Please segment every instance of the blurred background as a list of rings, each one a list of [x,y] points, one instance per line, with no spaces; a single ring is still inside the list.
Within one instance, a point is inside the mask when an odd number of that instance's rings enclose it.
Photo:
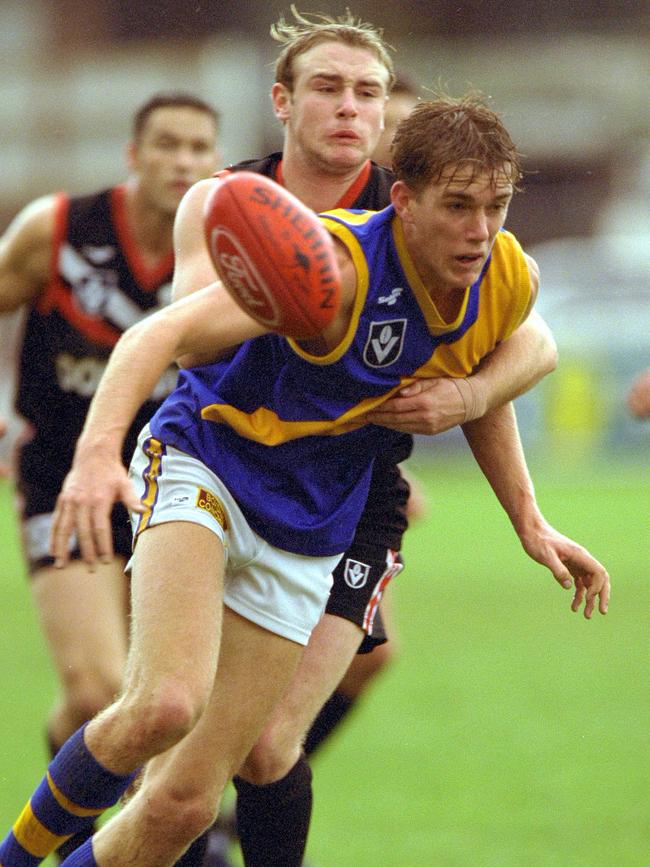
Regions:
[[[552,3],[448,0],[413,0],[406,2],[320,0],[315,4],[298,4],[302,10],[340,14],[346,8],[383,28],[398,65],[429,91],[443,88],[456,95],[473,86],[492,97],[525,157],[526,190],[514,200],[507,225],[540,262],[543,279],[539,307],[553,328],[564,356],[561,370],[521,403],[520,419],[528,443],[571,440],[573,451],[584,456],[600,449],[644,447],[648,431],[626,417],[621,395],[636,369],[650,362],[650,98],[650,7],[647,0],[556,0]],[[61,187],[73,193],[87,192],[121,180],[125,170],[123,156],[133,110],[156,89],[187,88],[216,103],[222,114],[221,145],[224,164],[267,152],[281,145],[281,130],[272,113],[269,95],[277,46],[269,35],[269,24],[280,15],[290,16],[289,3],[222,0],[1,0],[0,15],[0,229],[28,200]]]
[[[650,775],[647,564],[650,559],[647,423],[632,420],[625,409],[625,394],[635,372],[650,365],[650,9],[648,0],[556,0],[548,3],[494,0],[315,0],[298,4],[300,10],[341,14],[346,8],[379,26],[395,51],[395,64],[427,89],[460,94],[472,86],[489,95],[525,156],[525,191],[515,197],[507,224],[539,262],[543,278],[538,306],[554,331],[561,352],[558,370],[516,404],[541,503],[550,521],[594,551],[614,576],[614,598],[609,617],[588,624],[568,611],[569,600],[546,573],[525,557],[493,497],[464,452],[458,432],[418,444],[411,466],[429,501],[429,516],[406,535],[407,570],[394,591],[401,622],[398,662],[319,763],[311,857],[320,867],[529,867],[646,867],[650,860],[648,781]],[[32,198],[61,188],[78,195],[118,182],[125,176],[124,150],[134,109],[158,89],[189,89],[215,103],[222,114],[221,143],[224,164],[278,149],[282,135],[268,99],[277,47],[267,31],[280,14],[290,17],[289,2],[210,0],[0,0],[0,230]],[[15,525],[1,520],[0,609],[7,613],[0,635],[1,697],[0,834],[22,804],[43,766],[42,721],[53,690],[53,678],[31,608]],[[0,514],[9,515],[11,492],[0,484]],[[0,355],[9,348],[0,333]]]

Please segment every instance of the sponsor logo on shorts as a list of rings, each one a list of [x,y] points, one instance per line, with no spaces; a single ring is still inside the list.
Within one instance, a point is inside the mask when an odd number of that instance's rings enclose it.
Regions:
[[[196,503],[197,507],[206,511],[221,525],[224,530],[228,529],[228,524],[226,516],[226,511],[221,501],[215,494],[204,488],[199,488]]]
[[[366,585],[370,571],[370,565],[348,558],[345,563],[344,574],[344,578],[347,585],[354,589],[360,589]]]

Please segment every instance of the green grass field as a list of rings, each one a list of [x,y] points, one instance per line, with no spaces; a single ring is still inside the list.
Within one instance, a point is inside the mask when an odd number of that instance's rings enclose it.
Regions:
[[[315,761],[315,809],[309,856],[317,867],[611,867],[650,864],[649,725],[650,710],[648,613],[650,483],[646,464],[573,467],[560,459],[533,462],[539,502],[551,523],[581,541],[608,565],[614,589],[610,615],[587,621],[569,611],[570,598],[543,569],[526,558],[490,490],[466,456],[443,464],[417,455],[412,466],[430,494],[430,515],[407,533],[407,568],[393,588],[401,634],[399,660],[367,697],[350,722]],[[54,692],[52,675],[33,614],[11,520],[1,520],[0,593],[4,624],[0,639],[2,682],[2,738],[0,742],[0,829],[3,835],[41,774],[44,760],[42,737],[43,717]],[[7,487],[0,490],[2,515],[9,513]]]

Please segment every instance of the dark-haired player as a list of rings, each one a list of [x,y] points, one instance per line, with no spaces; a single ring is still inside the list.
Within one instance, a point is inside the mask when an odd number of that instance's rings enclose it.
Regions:
[[[128,147],[128,178],[118,186],[88,195],[72,197],[61,192],[33,201],[15,218],[0,241],[0,313],[27,307],[18,374],[17,410],[31,427],[32,436],[20,451],[16,478],[21,496],[25,549],[38,616],[60,681],[60,695],[47,721],[47,738],[53,754],[75,730],[112,700],[121,687],[128,642],[128,585],[123,570],[131,549],[131,533],[125,509],[118,504],[113,515],[114,557],[91,575],[79,560],[76,547],[65,570],[53,569],[48,542],[56,497],[72,461],[75,444],[111,349],[125,329],[170,301],[173,269],[173,224],[179,201],[193,183],[212,174],[217,167],[218,114],[211,105],[189,93],[158,93],[140,107],[133,118],[133,135]],[[138,430],[174,385],[176,375],[171,369],[141,410],[125,443],[124,458],[130,460]]]

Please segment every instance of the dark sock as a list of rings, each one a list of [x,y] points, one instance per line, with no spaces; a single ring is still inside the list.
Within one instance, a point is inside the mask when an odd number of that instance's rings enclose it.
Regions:
[[[355,700],[340,692],[334,692],[321,709],[306,737],[304,747],[304,751],[307,756],[311,755],[342,721],[354,706]]]
[[[174,867],[232,867],[229,855],[230,844],[236,839],[234,808],[230,806],[222,809],[212,826],[194,841],[189,850],[175,863]]]
[[[89,839],[97,829],[95,822],[92,825],[85,829],[74,834],[59,847],[55,854],[55,858],[60,862],[62,861]],[[49,732],[46,732],[46,736],[50,760],[54,759],[60,748],[55,745]]]
[[[237,828],[246,867],[300,867],[303,862],[312,810],[311,768],[302,756],[285,777],[273,783],[256,786],[236,776],[233,781],[237,792]]]
[[[207,831],[195,840],[187,851],[180,859],[175,862],[175,867],[203,867],[207,844],[207,836],[209,832]]]

